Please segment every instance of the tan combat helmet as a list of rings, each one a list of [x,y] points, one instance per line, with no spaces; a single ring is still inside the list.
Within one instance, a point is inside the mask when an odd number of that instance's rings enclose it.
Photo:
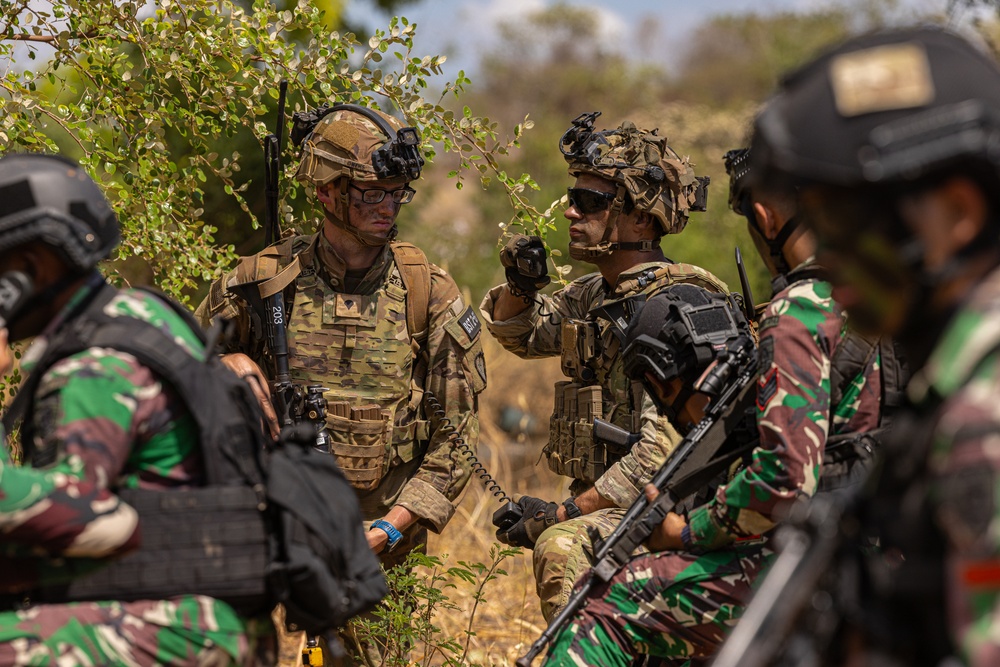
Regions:
[[[295,114],[291,139],[297,145],[301,144],[301,157],[295,180],[318,187],[338,182],[340,197],[346,211],[348,207],[348,187],[351,181],[369,181],[401,179],[408,182],[419,178],[424,161],[419,150],[419,137],[415,128],[405,126],[397,119],[382,112],[353,104],[336,104],[331,107],[324,106],[310,112]],[[365,245],[383,245],[396,236],[395,226],[386,238],[360,232],[346,221],[334,219],[328,216],[332,223],[350,233]]]
[[[585,172],[610,180],[618,186],[604,238],[597,246],[571,248],[570,253],[575,259],[585,260],[605,256],[618,249],[652,250],[658,246],[658,240],[627,243],[610,243],[609,239],[617,223],[618,216],[629,203],[625,196],[627,192],[634,207],[655,217],[663,234],[678,234],[687,224],[689,211],[705,211],[709,178],[696,176],[688,159],[682,158],[668,146],[666,138],[658,136],[656,129],[648,131],[637,128],[631,121],[625,121],[615,130],[594,131],[594,121],[601,112],[590,112],[578,116],[560,140],[560,149],[569,165],[569,174],[575,178]]]

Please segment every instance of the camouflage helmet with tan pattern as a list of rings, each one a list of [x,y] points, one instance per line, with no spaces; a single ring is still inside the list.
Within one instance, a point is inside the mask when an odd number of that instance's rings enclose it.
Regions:
[[[313,112],[311,119],[308,114],[297,115],[296,121],[297,129],[303,117],[307,127],[309,120],[320,117],[304,138],[296,179],[318,187],[335,181],[345,175],[350,181],[368,181],[398,179],[417,180],[424,161],[419,152],[419,139],[414,128],[405,126],[397,119],[380,111],[351,104],[338,104],[331,108],[325,107]]]
[[[318,188],[335,183],[346,219],[349,208],[348,188],[352,181],[410,181],[418,179],[424,162],[419,149],[419,137],[415,128],[403,126],[400,121],[380,111],[353,104],[337,104],[306,112],[295,113],[291,138],[294,144],[301,145],[301,158],[295,179]],[[381,246],[394,239],[398,230],[394,224],[386,236],[360,231],[349,221],[327,210],[326,220],[345,231],[365,246]]]
[[[591,112],[579,115],[560,140],[560,149],[569,165],[569,174],[575,177],[583,173],[593,174],[618,184],[620,203],[616,200],[611,209],[625,205],[622,187],[627,191],[635,208],[649,213],[657,219],[663,234],[678,234],[687,224],[689,210],[704,211],[709,177],[697,177],[688,158],[682,158],[668,146],[666,138],[657,135],[657,129],[649,131],[637,128],[633,122],[625,121],[615,130],[595,131],[593,125],[600,112]]]

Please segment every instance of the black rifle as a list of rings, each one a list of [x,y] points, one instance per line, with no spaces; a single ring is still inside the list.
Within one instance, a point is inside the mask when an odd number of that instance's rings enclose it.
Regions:
[[[679,503],[702,487],[705,466],[716,464],[722,457],[717,456],[725,446],[732,445],[728,434],[742,429],[756,399],[757,355],[753,341],[747,336],[740,336],[707,372],[701,386],[722,388],[713,397],[704,417],[679,444],[651,481],[661,493],[651,505],[642,494],[632,505],[614,531],[604,540],[592,531],[591,538],[594,542],[595,564],[583,579],[565,606],[524,656],[515,661],[518,667],[529,667],[533,661],[569,624],[578,611],[586,605],[588,595],[596,584],[609,581],[630,560],[635,549],[645,542],[653,531]]]
[[[741,285],[742,294],[741,303],[747,322],[756,323],[756,313],[754,299],[739,247],[735,247],[735,252],[736,262]]]
[[[752,598],[740,620],[712,663],[712,667],[763,667],[767,665],[823,664],[822,660],[839,627],[844,608],[852,605],[850,582],[857,577],[850,566],[858,564],[858,524],[853,511],[859,496],[858,492],[825,493],[797,504],[775,535],[774,542],[780,553]],[[796,631],[804,623],[810,627]]]
[[[280,425],[284,427],[307,421],[316,426],[317,436],[316,448],[329,452],[329,437],[325,428],[327,402],[323,395],[326,389],[318,385],[298,386],[291,381],[288,361],[287,324],[283,290],[279,289],[265,295],[260,294],[263,281],[259,280],[232,286],[228,289],[248,303],[255,335],[265,338],[274,364],[274,378],[272,384],[272,393],[274,405]],[[279,87],[278,111],[275,132],[264,138],[265,174],[265,248],[281,237],[279,210],[281,159],[285,120],[284,108],[288,81],[281,81]]]

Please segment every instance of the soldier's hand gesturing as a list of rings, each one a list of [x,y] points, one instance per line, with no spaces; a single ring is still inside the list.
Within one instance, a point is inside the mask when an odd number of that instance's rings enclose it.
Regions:
[[[547,252],[541,237],[515,234],[500,252],[501,263],[505,268],[505,275],[511,292],[516,296],[529,297],[550,283],[551,279],[548,275]]]
[[[246,355],[242,353],[225,354],[221,358],[222,363],[250,384],[251,388],[261,407],[269,430],[273,439],[277,439],[280,432],[280,425],[270,399],[270,391],[267,379],[258,365]]]

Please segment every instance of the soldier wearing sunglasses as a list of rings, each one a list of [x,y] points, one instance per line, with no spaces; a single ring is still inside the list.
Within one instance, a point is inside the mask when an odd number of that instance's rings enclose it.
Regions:
[[[704,210],[708,179],[696,177],[689,161],[678,156],[656,130],[646,131],[627,121],[612,130],[594,130],[599,111],[580,115],[561,139],[560,147],[576,183],[568,190],[569,253],[572,258],[596,265],[597,271],[580,278],[550,296],[537,295],[549,282],[546,251],[540,238],[515,235],[499,254],[508,280],[490,291],[480,307],[488,329],[506,349],[526,359],[560,355],[566,380],[556,384],[549,441],[544,450],[551,471],[571,478],[570,497],[559,504],[527,496],[519,498],[524,518],[511,528],[497,533],[501,541],[534,549],[534,567],[543,615],[550,619],[565,604],[576,578],[590,566],[588,527],[608,535],[681,437],[667,417],[658,416],[651,400],[624,374],[615,324],[600,309],[604,303],[660,289],[673,283],[691,283],[714,292],[728,293],[727,286],[705,269],[668,260],[660,247],[662,236],[682,232],[691,210]],[[594,419],[598,417],[634,434],[628,446],[595,440],[592,434]]]

